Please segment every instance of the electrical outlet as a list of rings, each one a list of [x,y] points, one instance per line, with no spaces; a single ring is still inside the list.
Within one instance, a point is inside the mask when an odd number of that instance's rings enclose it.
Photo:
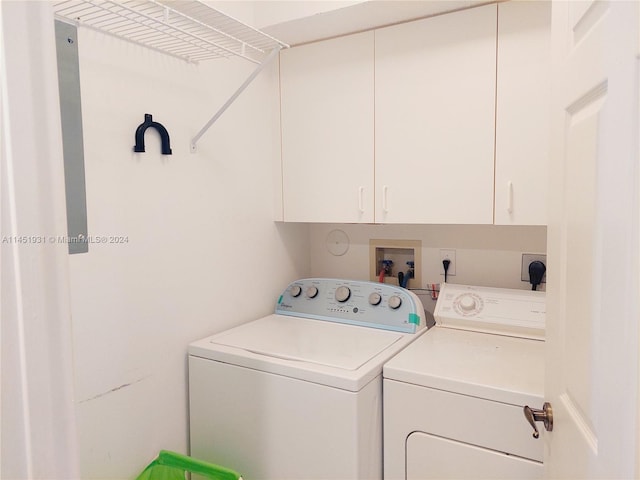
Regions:
[[[521,281],[528,282],[529,284],[529,265],[534,261],[540,261],[546,265],[544,266],[548,268],[545,254],[534,254],[522,253],[521,276]],[[546,272],[542,279],[542,283],[546,283]]]
[[[440,263],[441,275],[444,276],[444,268],[441,262],[446,259],[450,260],[449,267],[447,273],[448,276],[452,276],[456,275],[456,250],[452,249],[440,249]]]

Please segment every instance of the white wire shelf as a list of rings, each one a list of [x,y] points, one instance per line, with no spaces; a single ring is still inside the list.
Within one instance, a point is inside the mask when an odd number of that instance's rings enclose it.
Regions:
[[[78,26],[91,28],[146,47],[195,63],[205,60],[238,56],[259,64],[275,49],[288,48],[288,45],[197,0],[56,0],[54,4],[54,11],[57,18],[74,24]]]

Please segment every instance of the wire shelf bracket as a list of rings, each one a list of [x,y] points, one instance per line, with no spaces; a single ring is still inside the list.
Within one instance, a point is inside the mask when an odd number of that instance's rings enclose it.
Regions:
[[[191,152],[194,153],[197,151],[197,143],[204,134],[218,119],[236,99],[271,61],[279,55],[280,48],[275,48],[269,55],[247,78],[243,83],[222,106],[218,111],[192,139],[191,142]]]

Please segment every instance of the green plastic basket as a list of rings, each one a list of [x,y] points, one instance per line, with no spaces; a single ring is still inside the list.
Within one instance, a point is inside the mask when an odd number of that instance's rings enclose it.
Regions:
[[[164,450],[162,450],[154,461],[148,465],[145,469],[135,480],[185,480],[185,473],[190,472],[212,480],[242,480],[240,474],[230,469],[199,460],[194,459],[188,456]]]

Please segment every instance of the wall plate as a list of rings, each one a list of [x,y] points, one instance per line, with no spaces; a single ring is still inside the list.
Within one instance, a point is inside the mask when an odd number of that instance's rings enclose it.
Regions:
[[[441,262],[446,259],[450,261],[449,267],[447,271],[447,276],[456,276],[456,249],[440,249],[440,265],[441,271],[440,275],[444,277],[444,266]]]
[[[529,266],[531,262],[536,261],[541,261],[548,268],[546,257],[546,254],[538,254],[522,253],[521,277],[521,281],[529,283]],[[541,283],[546,283],[546,271],[542,279]]]
[[[347,235],[343,230],[336,229],[329,232],[326,239],[326,247],[329,253],[335,256],[342,256],[348,251],[350,243],[349,237]]]

